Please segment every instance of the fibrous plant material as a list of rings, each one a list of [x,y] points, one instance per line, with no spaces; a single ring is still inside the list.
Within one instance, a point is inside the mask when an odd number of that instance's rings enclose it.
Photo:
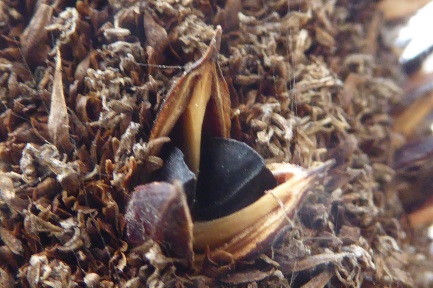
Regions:
[[[421,268],[418,259],[427,254],[412,243],[401,223],[402,210],[393,185],[395,150],[404,147],[405,141],[393,129],[391,111],[400,100],[401,90],[394,80],[399,79],[397,61],[382,42],[382,20],[377,1],[153,1],[56,1],[50,4],[6,0],[0,3],[0,158],[0,273],[3,286],[91,286],[148,287],[261,285],[266,286],[419,286],[421,273],[412,273],[411,267]],[[269,230],[264,225],[248,231],[228,231],[225,227],[233,212],[211,224],[223,230],[219,239],[212,230],[188,219],[182,185],[164,184],[168,198],[153,198],[168,205],[157,215],[167,215],[175,207],[184,212],[184,225],[193,224],[191,236],[202,246],[192,246],[203,269],[188,269],[190,245],[180,255],[167,252],[167,234],[143,238],[144,242],[136,246],[127,238],[125,214],[134,192],[151,183],[165,163],[163,152],[169,143],[194,153],[186,157],[189,168],[198,176],[203,131],[215,136],[229,137],[249,145],[262,157],[280,184],[285,167],[295,167],[301,176],[329,160],[336,161],[324,177],[290,207],[284,196],[274,197],[282,184],[259,198],[267,203],[254,210],[273,215],[269,219],[258,217],[248,227],[268,223],[276,228]],[[192,121],[196,107],[205,112],[200,121]],[[171,104],[179,96],[186,97],[176,111]],[[264,244],[255,251],[250,237]],[[56,124],[56,111],[66,121]],[[201,230],[212,237],[203,241]],[[266,231],[279,232],[267,239]],[[211,119],[225,120],[217,126]],[[259,253],[245,258],[250,250]],[[205,114],[213,110],[217,118]],[[178,131],[189,131],[185,138]],[[186,124],[177,128],[179,119]],[[222,129],[213,132],[208,127]]]

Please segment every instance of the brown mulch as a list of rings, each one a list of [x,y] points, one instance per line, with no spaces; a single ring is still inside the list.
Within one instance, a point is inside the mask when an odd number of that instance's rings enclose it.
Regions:
[[[21,287],[165,287],[244,286],[256,284],[262,287],[321,287],[325,286],[404,287],[430,286],[432,282],[425,282],[431,267],[424,265],[428,253],[418,248],[426,241],[423,233],[416,234],[407,227],[404,211],[393,187],[395,150],[406,140],[393,130],[391,111],[401,101],[402,91],[399,85],[403,79],[396,58],[381,39],[383,19],[375,1],[324,0],[262,1],[258,0],[196,1],[191,0],[169,1],[32,1],[4,0],[0,5],[0,287]],[[160,145],[165,139],[149,140],[149,134],[158,111],[172,85],[207,49],[218,24],[223,30],[218,61],[230,92],[232,112],[232,137],[253,147],[268,163],[288,162],[309,168],[333,158],[337,162],[322,182],[307,195],[290,228],[283,229],[280,241],[254,258],[238,263],[229,271],[222,268],[197,271],[179,265],[179,260],[165,254],[159,245],[151,240],[134,250],[126,239],[124,213],[127,202],[135,186],[147,183],[150,173],[163,166],[162,158],[151,153],[153,145]]]

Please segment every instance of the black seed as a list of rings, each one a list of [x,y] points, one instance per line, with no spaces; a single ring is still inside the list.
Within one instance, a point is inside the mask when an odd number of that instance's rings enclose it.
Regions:
[[[216,138],[212,138],[207,140],[202,146],[201,163],[197,185],[196,202],[193,208],[193,214],[195,219],[208,220],[226,216],[243,208],[254,202],[264,194],[264,191],[274,188],[277,184],[276,180],[272,174],[266,167],[264,161],[260,155],[250,147],[244,143],[232,139]]]
[[[166,149],[164,149],[163,154],[167,156],[164,157],[164,164],[162,168],[155,172],[151,180],[154,181],[158,181],[172,183],[176,180],[180,181],[186,194],[188,205],[191,206],[193,202],[195,197],[196,183],[197,182],[195,174],[190,170],[185,162],[184,155],[180,149],[167,145]]]

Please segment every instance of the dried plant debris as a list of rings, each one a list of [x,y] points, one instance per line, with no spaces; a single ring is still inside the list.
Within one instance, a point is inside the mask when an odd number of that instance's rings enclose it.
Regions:
[[[399,79],[397,61],[381,41],[381,18],[376,1],[187,1],[90,1],[41,3],[8,0],[0,2],[0,257],[0,286],[186,287],[245,286],[279,287],[370,286],[428,286],[432,283],[411,271],[410,267],[420,267],[422,252],[404,229],[401,204],[391,183],[394,176],[411,165],[410,149],[393,129],[390,112],[399,101],[402,92],[394,80]],[[197,216],[195,193],[202,189],[195,181],[208,183],[214,173],[199,167],[205,153],[224,153],[224,149],[205,145],[213,137],[223,137],[223,143],[234,143],[232,149],[252,152],[261,170],[255,175],[267,174],[274,184],[258,189],[252,198],[241,196],[254,185],[244,185],[242,173],[228,176],[230,191],[221,191],[225,213],[208,218]],[[178,147],[182,153],[170,156],[170,147]]]

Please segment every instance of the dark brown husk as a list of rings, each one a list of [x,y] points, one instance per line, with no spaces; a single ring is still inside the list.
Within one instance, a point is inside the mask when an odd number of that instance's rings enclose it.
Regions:
[[[425,285],[423,274],[429,271],[423,251],[419,250],[403,225],[401,204],[392,188],[385,189],[395,175],[392,165],[398,135],[392,131],[390,111],[401,97],[399,68],[388,48],[381,42],[380,29],[383,21],[375,1],[303,1],[235,1],[79,1],[71,7],[71,1],[25,1],[6,0],[0,3],[0,100],[0,191],[0,282],[2,287],[77,286],[109,287],[244,286],[255,283],[264,287],[298,286],[319,287],[326,285],[378,287],[389,286],[407,287]],[[232,137],[245,142],[258,151],[269,163],[287,161],[307,168],[330,159],[335,159],[337,164],[329,173],[324,183],[307,196],[292,226],[282,232],[282,241],[254,259],[240,263],[227,274],[227,267],[212,268],[202,274],[180,268],[179,260],[165,256],[157,243],[150,241],[133,249],[126,243],[123,214],[129,195],[136,185],[146,183],[149,173],[163,166],[163,160],[150,152],[169,140],[164,138],[147,142],[153,121],[168,89],[185,68],[202,55],[214,34],[215,25],[222,25],[223,33],[219,62],[230,90],[233,113],[232,122]],[[56,56],[61,58],[61,71],[56,68]]]

